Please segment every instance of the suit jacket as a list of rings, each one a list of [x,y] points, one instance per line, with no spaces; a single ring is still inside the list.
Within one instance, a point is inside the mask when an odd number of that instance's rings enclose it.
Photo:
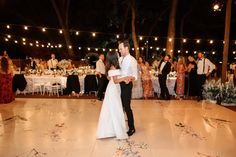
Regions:
[[[161,75],[166,76],[170,73],[171,69],[171,63],[170,62],[166,62],[166,63],[161,72]],[[164,60],[162,60],[159,65],[158,68],[160,70],[161,65],[163,61]]]

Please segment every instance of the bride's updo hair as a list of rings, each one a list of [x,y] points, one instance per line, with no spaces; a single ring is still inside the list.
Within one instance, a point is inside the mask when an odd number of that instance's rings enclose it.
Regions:
[[[108,74],[109,69],[110,71],[111,66],[113,66],[117,69],[120,69],[118,58],[118,55],[116,51],[109,51],[106,56],[106,74]]]

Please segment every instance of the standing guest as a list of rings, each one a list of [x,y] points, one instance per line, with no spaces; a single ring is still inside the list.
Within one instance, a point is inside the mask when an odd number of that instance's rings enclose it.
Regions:
[[[197,96],[197,82],[196,84],[197,80],[197,65],[195,60],[193,56],[188,56],[188,64],[187,68],[188,74],[188,96],[192,97],[191,98],[195,96]]]
[[[134,119],[133,112],[131,108],[131,99],[132,93],[133,81],[136,81],[137,79],[137,71],[138,73],[137,66],[137,62],[135,58],[130,54],[130,45],[128,40],[124,40],[120,42],[119,43],[118,48],[121,55],[121,56],[119,59],[119,61],[121,69],[121,77],[125,77],[128,76],[130,77],[130,81],[128,83],[126,82],[122,82],[120,83],[121,91],[121,98],[123,107],[127,116],[129,129],[127,133],[129,135],[127,136],[132,136],[135,132]]]
[[[147,99],[153,96],[153,87],[151,79],[151,75],[150,71],[151,69],[148,62],[146,60],[145,64],[142,64],[141,69],[141,75],[142,83],[143,91],[143,95],[144,99]]]
[[[211,72],[215,69],[215,65],[208,59],[204,57],[204,55],[202,51],[200,51],[198,52],[197,69],[197,74],[198,84],[197,88],[198,92],[198,97],[197,99],[198,101],[203,100],[202,92],[203,90],[203,85],[204,85],[206,80],[209,75],[210,77]]]
[[[106,71],[104,62],[105,58],[104,54],[100,54],[99,57],[98,61],[96,63],[96,70],[95,70],[98,81],[98,88],[97,99],[101,101],[103,99],[104,93],[106,89],[107,83],[108,81],[106,75],[105,76]]]
[[[51,70],[53,70],[57,68],[58,61],[55,57],[55,54],[53,53],[51,54],[51,58],[52,59],[48,60],[47,65],[48,63],[48,68]]]
[[[14,97],[12,89],[13,72],[13,71],[11,63],[12,63],[11,60],[7,57],[2,57],[0,60],[0,85],[1,83],[0,90],[0,104],[4,103],[9,103],[13,101],[14,99]]]
[[[143,65],[143,61],[142,57],[139,57],[139,58],[137,62],[137,68],[138,72],[137,81],[133,82],[132,94],[132,98],[136,99],[138,98],[142,98],[143,96],[142,80],[141,79],[141,66]]]
[[[185,85],[185,73],[186,69],[185,58],[182,56],[180,56],[177,63],[177,70],[176,68],[177,72],[176,87],[177,100],[178,99],[182,99],[184,97]]]
[[[159,82],[161,90],[161,99],[170,100],[170,97],[168,89],[166,84],[167,76],[170,73],[171,69],[171,63],[169,62],[171,58],[170,55],[165,55],[164,59],[161,61],[158,67],[158,72]]]
[[[177,63],[179,63],[175,60],[174,60],[171,66],[171,70],[172,72],[177,71]]]

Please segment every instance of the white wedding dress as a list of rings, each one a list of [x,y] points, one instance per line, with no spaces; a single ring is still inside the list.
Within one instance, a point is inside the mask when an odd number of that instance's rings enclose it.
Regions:
[[[105,95],[100,114],[97,131],[97,139],[113,137],[115,137],[118,139],[127,139],[128,137],[127,132],[126,134],[127,129],[126,127],[124,114],[120,95],[121,93],[120,88],[120,84],[115,84],[113,81],[112,76],[118,76],[121,74],[120,70],[116,69],[117,70],[109,70],[108,72],[108,76],[112,77],[111,78],[106,89]]]

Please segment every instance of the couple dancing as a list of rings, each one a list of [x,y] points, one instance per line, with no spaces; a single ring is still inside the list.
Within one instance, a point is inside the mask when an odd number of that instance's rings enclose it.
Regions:
[[[129,42],[126,40],[119,42],[119,46],[118,49],[122,57],[118,58],[118,54],[114,51],[108,52],[107,55],[106,73],[110,80],[106,89],[105,95],[100,114],[97,131],[97,139],[113,137],[116,137],[116,139],[126,139],[130,136],[132,136],[135,132],[133,113],[130,104],[131,103],[132,81],[137,80],[137,63],[134,57],[131,56],[129,52],[130,48]],[[125,117],[123,111],[125,111],[128,119],[129,130],[127,132],[125,121]]]

